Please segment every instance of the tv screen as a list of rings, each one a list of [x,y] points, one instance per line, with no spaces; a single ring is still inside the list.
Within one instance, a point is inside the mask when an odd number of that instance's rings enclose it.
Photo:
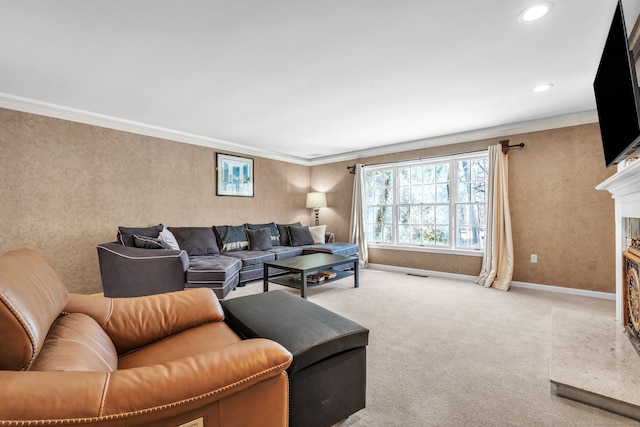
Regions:
[[[629,50],[625,25],[621,2],[619,0],[617,5],[594,82],[594,88],[606,166],[610,166],[620,162],[637,149],[640,144],[640,114],[638,106],[639,94],[633,54]]]

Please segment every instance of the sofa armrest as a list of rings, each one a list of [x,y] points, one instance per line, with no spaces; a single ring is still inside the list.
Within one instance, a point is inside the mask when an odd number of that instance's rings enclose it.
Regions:
[[[132,297],[170,292],[184,289],[185,281],[185,273],[189,266],[188,256],[184,250],[148,249],[124,246],[118,243],[112,242],[102,244],[97,246],[100,269],[104,295],[110,297]]]
[[[119,419],[133,418],[141,425],[162,425],[182,410],[192,411],[249,388],[271,378],[281,375],[285,380],[278,394],[286,395],[287,391],[285,369],[291,364],[292,355],[278,343],[264,339],[242,341],[215,351],[199,354],[163,364],[154,365],[110,372],[30,371],[0,371],[0,420],[15,420],[17,425],[57,425],[86,424]],[[269,402],[272,396],[263,394],[263,399]]]
[[[134,393],[139,396],[135,410],[166,406],[182,401],[203,396],[212,400],[218,400],[270,378],[283,374],[293,360],[292,354],[277,342],[260,338],[241,341],[218,350],[196,355],[170,362],[145,368],[137,368],[121,370],[114,372],[110,383],[111,401],[105,401],[104,413],[118,414],[121,408],[131,405],[130,396]],[[138,369],[147,369],[150,376],[144,379],[146,392],[137,389],[136,379],[141,378]]]
[[[102,327],[112,340],[119,355],[144,346],[181,331],[207,323],[224,320],[224,312],[217,298],[210,288],[195,288],[177,292],[133,298],[106,298],[97,296],[70,294],[68,302],[63,311],[70,313],[83,313],[93,318]]]

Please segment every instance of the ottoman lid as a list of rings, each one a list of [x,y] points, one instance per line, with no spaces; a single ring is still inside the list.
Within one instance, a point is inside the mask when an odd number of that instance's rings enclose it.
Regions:
[[[243,338],[266,338],[278,342],[293,354],[293,361],[287,371],[290,375],[324,359],[351,349],[368,345],[369,330],[359,324],[298,296],[282,291],[272,291],[259,294],[235,298],[221,302],[224,309],[227,323]]]

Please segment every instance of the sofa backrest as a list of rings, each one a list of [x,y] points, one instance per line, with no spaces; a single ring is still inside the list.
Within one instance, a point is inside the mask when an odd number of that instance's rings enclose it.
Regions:
[[[62,311],[69,297],[67,289],[57,275],[39,254],[30,250],[8,251],[0,256],[0,344],[0,370],[23,370],[29,368],[39,353],[52,324]]]

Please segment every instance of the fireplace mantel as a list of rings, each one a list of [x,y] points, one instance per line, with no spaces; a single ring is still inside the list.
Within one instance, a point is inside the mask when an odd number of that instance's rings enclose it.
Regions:
[[[625,218],[640,218],[640,160],[637,160],[627,165],[620,166],[617,172],[612,176],[597,186],[595,190],[606,190],[610,192],[615,202],[616,253],[615,255],[616,263],[616,319],[621,322],[623,321],[623,310],[622,306],[623,302],[623,289],[622,254],[627,249],[627,245],[625,233]]]
[[[640,218],[640,161],[635,161],[619,171],[596,187],[597,190],[606,190],[610,192],[615,200],[616,206],[616,210],[619,211],[621,217],[629,217]]]

